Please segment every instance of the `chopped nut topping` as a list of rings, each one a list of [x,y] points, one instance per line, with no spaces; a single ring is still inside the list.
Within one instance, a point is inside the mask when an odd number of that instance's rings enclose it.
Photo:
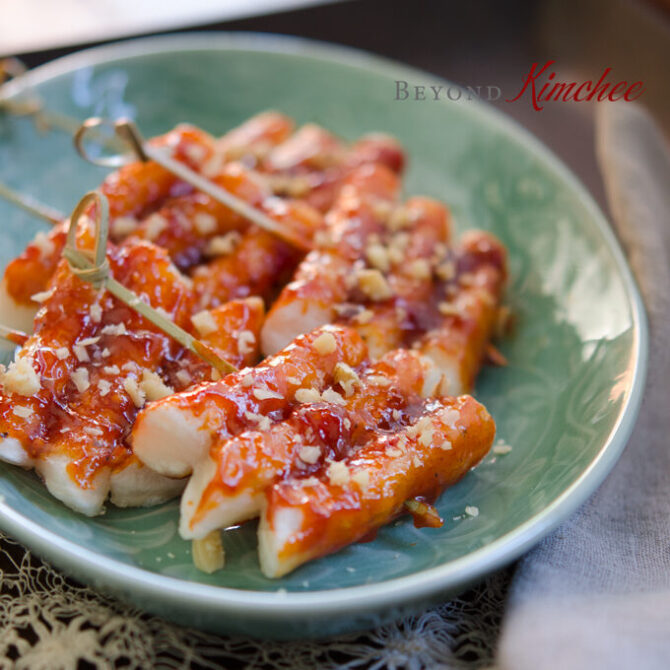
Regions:
[[[31,396],[38,392],[41,388],[40,379],[33,367],[33,360],[27,357],[24,357],[12,362],[2,376],[2,383],[5,391],[25,396]]]
[[[425,280],[430,278],[431,274],[431,269],[429,263],[424,259],[416,259],[409,264],[408,269],[408,274],[415,279],[420,280]]]
[[[157,213],[153,213],[145,222],[145,238],[151,241],[155,241],[159,236],[168,226],[167,220],[161,215]]]
[[[272,424],[270,419],[266,416],[248,411],[245,411],[244,415],[247,420],[256,423],[260,431],[266,431],[270,429]]]
[[[77,345],[73,345],[72,349],[75,355],[80,362],[89,362],[90,358],[87,351],[85,347],[79,344],[75,344]]]
[[[311,388],[309,389],[305,388],[301,388],[296,391],[295,396],[296,401],[303,403],[315,403],[321,401],[321,395],[318,390]]]
[[[126,237],[136,230],[138,224],[138,220],[131,216],[123,216],[115,219],[112,224],[111,229],[114,239],[118,240]]]
[[[342,486],[348,483],[350,479],[350,473],[349,469],[345,463],[341,461],[332,461],[327,468],[327,475],[331,484],[335,486]]]
[[[388,378],[382,375],[369,375],[366,379],[368,383],[374,386],[385,387],[390,386],[391,382]]]
[[[241,380],[241,385],[246,388],[247,388],[253,385],[254,379],[252,374],[251,373],[247,373]]]
[[[145,393],[140,387],[135,377],[130,376],[125,378],[123,384],[124,388],[131,398],[136,407],[140,408],[144,406],[146,399]]]
[[[328,388],[321,393],[322,400],[326,402],[330,402],[336,404],[345,404],[345,400],[341,395],[332,389]]]
[[[256,336],[252,331],[248,330],[244,330],[239,333],[237,338],[238,352],[243,355],[253,352],[256,344]]]
[[[443,301],[438,304],[438,309],[441,314],[447,316],[456,316],[460,314],[459,308],[455,303]]]
[[[174,389],[164,383],[161,377],[156,373],[150,370],[144,369],[142,373],[142,379],[139,385],[139,387],[148,401],[154,401],[173,394],[174,393]]]
[[[121,322],[117,324],[112,324],[104,326],[100,332],[104,335],[115,335],[117,336],[127,334],[125,323]]]
[[[445,408],[440,414],[440,418],[445,424],[454,429],[456,429],[456,421],[461,417],[457,409],[451,408]]]
[[[225,554],[221,537],[221,533],[218,529],[209,533],[205,538],[193,540],[192,545],[192,556],[195,567],[209,575],[223,568],[225,563]]]
[[[98,381],[98,386],[100,393],[101,396],[106,396],[109,392],[111,389],[111,383],[106,380],[102,379]]]
[[[419,436],[418,441],[422,446],[428,447],[432,443],[435,432],[434,426],[431,424],[422,428],[421,432]]]
[[[398,230],[407,227],[411,222],[411,218],[407,209],[403,207],[397,207],[391,214],[388,220],[388,225],[391,230]]]
[[[36,293],[31,296],[31,300],[38,303],[42,303],[48,300],[53,294],[55,290],[53,287],[52,289],[41,292]]]
[[[194,217],[193,220],[195,227],[200,234],[205,235],[212,233],[217,229],[217,221],[215,217],[205,212],[197,212]]]
[[[436,273],[439,279],[446,281],[454,278],[456,274],[456,267],[454,261],[448,260],[440,264],[436,269]]]
[[[110,366],[104,366],[102,371],[106,374],[114,375],[118,375],[120,374],[120,370],[118,366],[117,365],[114,365]]]
[[[72,372],[70,376],[78,391],[81,393],[85,392],[90,386],[88,369],[82,367],[78,367]]]
[[[254,397],[259,400],[276,399],[283,399],[283,396],[279,393],[270,390],[266,388],[254,388],[253,393]]]
[[[201,336],[206,336],[218,330],[217,324],[214,318],[210,312],[204,309],[203,311],[199,312],[191,317],[191,321]]]
[[[69,351],[67,347],[60,347],[54,351],[55,354],[58,359],[61,360],[68,358],[70,352]]]
[[[21,418],[29,418],[35,411],[30,407],[15,405],[12,409],[12,413],[17,416]]]
[[[85,338],[79,341],[78,344],[85,347],[90,346],[97,343],[100,339],[100,337],[88,337],[90,338]]]
[[[205,250],[205,255],[212,257],[223,256],[230,255],[238,246],[242,238],[238,231],[232,231],[224,235],[213,237],[209,242]]]
[[[382,272],[387,272],[390,267],[390,263],[387,249],[380,244],[369,244],[366,250],[366,255],[368,262],[372,267],[381,271]]]
[[[479,515],[479,511],[478,507],[474,506],[466,506],[465,508],[465,512],[468,516],[473,517],[473,518],[478,516]]]
[[[192,378],[189,372],[186,369],[182,369],[177,372],[175,376],[177,380],[180,384],[184,386],[188,386],[192,382]]]
[[[338,362],[335,367],[334,372],[334,376],[335,382],[341,385],[345,393],[345,397],[350,397],[354,392],[355,385],[360,385],[361,381],[357,373],[348,365],[342,362]]]
[[[351,480],[355,483],[364,491],[368,490],[370,479],[370,475],[368,469],[357,470],[351,477]]]
[[[317,462],[321,454],[321,449],[317,446],[304,446],[299,449],[298,455],[299,459],[305,463],[309,464],[313,464]]]
[[[356,315],[353,320],[357,323],[361,325],[365,325],[371,321],[374,315],[373,311],[369,309],[364,309]]]
[[[327,355],[333,353],[337,347],[337,343],[335,338],[331,332],[324,332],[315,339],[313,343],[314,349],[321,355]]]
[[[362,269],[357,272],[356,277],[359,287],[364,294],[373,301],[381,301],[386,300],[392,296],[392,292],[388,283],[382,274],[378,270]]]

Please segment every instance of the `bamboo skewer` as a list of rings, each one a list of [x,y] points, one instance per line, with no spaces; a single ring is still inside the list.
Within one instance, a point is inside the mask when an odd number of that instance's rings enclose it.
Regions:
[[[152,146],[145,141],[134,123],[126,119],[121,119],[115,122],[95,117],[85,121],[74,135],[75,148],[84,159],[98,166],[117,167],[133,160],[154,161],[201,192],[205,193],[243,217],[295,247],[308,252],[311,247],[306,241],[262,212],[218,185],[203,177],[182,163],[169,156],[164,150]],[[113,126],[117,136],[132,150],[129,156],[119,155],[96,158],[90,156],[84,145],[84,140],[90,132],[104,126]]]
[[[113,278],[110,273],[106,253],[109,222],[108,205],[106,197],[98,191],[93,191],[86,194],[75,208],[70,218],[66,244],[62,256],[67,260],[72,272],[81,279],[90,283],[96,288],[103,287],[128,306],[147,319],[173,339],[212,366],[223,375],[237,371],[236,367],[218,355],[213,348],[195,338],[190,334],[162,315],[155,309]],[[81,216],[88,212],[91,205],[95,205],[95,246],[93,252],[79,250],[76,245],[76,236],[77,224]]]
[[[38,218],[43,220],[52,225],[58,224],[66,218],[64,214],[53,208],[40,202],[33,197],[15,190],[0,181],[0,197]]]

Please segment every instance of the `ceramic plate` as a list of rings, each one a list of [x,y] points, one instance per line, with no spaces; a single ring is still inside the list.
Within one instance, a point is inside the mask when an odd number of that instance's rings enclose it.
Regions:
[[[389,132],[400,139],[411,156],[405,192],[434,196],[449,203],[458,230],[480,227],[499,235],[510,250],[511,275],[507,298],[517,318],[516,332],[500,344],[510,366],[483,370],[475,391],[497,420],[498,436],[513,448],[507,455],[491,456],[441,497],[437,508],[446,521],[443,529],[417,529],[405,518],[383,529],[374,541],[353,546],[273,582],[263,577],[258,567],[254,523],[226,531],[227,568],[211,577],[194,570],[188,544],[177,535],[177,502],[150,509],[110,509],[101,518],[82,518],[50,497],[34,475],[11,467],[0,467],[0,527],[74,577],[180,623],[218,631],[273,637],[305,637],[370,627],[454,594],[489,572],[515,559],[567,516],[597,487],[619,456],[630,433],[640,399],[646,360],[647,335],[641,300],[609,226],[585,190],[550,152],[505,116],[476,101],[395,101],[395,80],[436,84],[432,76],[359,52],[294,39],[253,35],[199,34],[129,42],[79,53],[37,69],[24,81],[36,87],[50,108],[82,119],[90,115],[133,116],[146,135],[162,133],[181,121],[190,121],[218,135],[261,109],[276,108],[302,122],[315,121],[349,139],[374,129]],[[106,173],[79,160],[66,133],[37,134],[28,119],[0,120],[0,179],[66,211]],[[0,252],[2,265],[19,252],[41,224],[0,202]],[[466,505],[480,509],[477,518],[464,515]]]

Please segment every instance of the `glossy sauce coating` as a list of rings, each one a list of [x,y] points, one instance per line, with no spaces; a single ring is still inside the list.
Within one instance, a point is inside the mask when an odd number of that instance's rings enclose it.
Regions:
[[[299,129],[294,135],[271,151],[261,165],[262,170],[281,177],[272,181],[277,193],[282,195],[297,194],[322,212],[328,211],[334,204],[341,189],[352,169],[365,164],[381,164],[397,174],[401,173],[405,162],[404,151],[397,141],[383,134],[371,134],[348,146],[326,130],[314,124],[308,124]]]
[[[145,464],[157,470],[169,469],[170,464],[164,462],[166,452],[155,448],[156,426],[188,424],[188,440],[193,443],[199,441],[208,446],[215,444],[219,437],[234,435],[250,428],[270,426],[272,422],[284,419],[295,401],[295,392],[304,385],[322,387],[331,379],[336,364],[342,360],[355,367],[365,358],[365,347],[359,336],[352,330],[333,326],[327,326],[323,329],[298,338],[283,351],[252,368],[245,368],[218,381],[201,384],[184,392],[158,401],[139,414],[133,430],[132,444],[136,453]],[[326,331],[335,342],[332,352],[324,354],[315,349],[314,342]]]
[[[279,350],[291,341],[295,336],[334,320],[336,306],[345,300],[348,291],[347,282],[353,270],[354,263],[363,255],[367,239],[374,234],[381,234],[384,226],[380,208],[394,201],[399,190],[399,182],[396,176],[384,166],[372,164],[357,168],[348,176],[335,205],[325,218],[330,240],[308,254],[299,266],[292,282],[284,288],[268,314],[262,337],[262,350],[267,355]]]
[[[148,214],[160,201],[181,189],[175,177],[160,166],[150,161],[145,163],[130,163],[109,175],[100,188],[109,200],[112,235],[116,219],[122,217],[135,217]],[[47,234],[39,234],[37,241],[30,242],[20,255],[8,264],[4,275],[8,293],[19,304],[30,304],[32,295],[44,291],[59,262],[65,244],[68,222],[55,225]],[[213,140],[205,133],[191,126],[181,125],[169,133],[152,141],[154,145],[170,147],[174,150],[174,157],[194,167],[190,157],[193,153],[209,155],[213,148]]]
[[[98,291],[71,274],[63,260],[51,282],[53,293],[45,301],[36,318],[35,331],[18,355],[29,362],[39,377],[40,389],[29,397],[6,391],[0,395],[0,418],[4,437],[12,437],[20,442],[31,459],[40,459],[56,452],[64,454],[69,461],[68,472],[85,489],[101,467],[121,467],[130,454],[126,440],[138,410],[138,399],[127,388],[142,387],[145,374],[156,375],[163,386],[178,390],[209,375],[211,369],[142,317],[106,292]],[[195,297],[189,284],[179,274],[162,250],[145,241],[110,249],[108,257],[113,276],[144,300],[166,312],[175,323],[190,330]],[[224,356],[240,364],[252,363],[257,355],[257,337],[263,314],[262,303],[232,303],[213,313],[214,321],[228,330],[228,334],[213,332],[208,341]],[[245,354],[240,355],[233,333],[251,329],[256,338]],[[17,415],[15,409],[20,406],[33,410],[29,417]]]
[[[335,477],[325,468],[313,477],[288,479],[278,483],[268,491],[266,507],[259,530],[261,565],[266,575],[274,577],[280,576],[309,560],[328,554],[364,537],[403,513],[405,501],[420,496],[432,501],[448,486],[456,482],[488,452],[495,434],[494,422],[483,406],[469,396],[429,401],[422,416],[410,426],[393,434],[379,436],[342,460],[342,476]]]
[[[196,269],[193,274],[194,285],[203,306],[217,305],[228,300],[249,295],[258,295],[269,302],[274,298],[279,286],[283,286],[290,278],[298,263],[305,256],[302,252],[267,231],[254,226],[241,236],[231,253],[223,255]],[[300,200],[283,200],[273,197],[262,202],[260,208],[273,219],[308,243],[324,225],[323,219],[318,211]]]
[[[438,320],[435,327],[427,331],[413,346],[431,358],[444,373],[447,380],[442,392],[456,394],[471,391],[485,358],[487,348],[493,335],[498,316],[507,273],[506,251],[500,241],[491,234],[480,231],[470,231],[463,235],[455,256],[456,271],[453,278],[438,285],[435,303],[438,309]]]
[[[319,469],[327,459],[341,459],[354,448],[366,442],[380,432],[395,431],[412,421],[423,401],[423,395],[430,372],[427,362],[414,352],[401,349],[388,354],[373,366],[366,362],[332,385],[324,397],[297,405],[285,421],[272,425],[268,430],[251,430],[231,438],[220,436],[209,451],[216,464],[216,471],[189,513],[192,530],[214,510],[220,515],[228,500],[245,496],[252,499],[252,504],[245,506],[241,516],[239,505],[232,508],[224,523],[228,525],[241,522],[258,514],[265,490],[277,480],[295,474],[307,475]]]

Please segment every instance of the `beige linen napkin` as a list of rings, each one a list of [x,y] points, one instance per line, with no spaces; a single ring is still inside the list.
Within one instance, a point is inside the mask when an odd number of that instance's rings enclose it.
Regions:
[[[498,650],[497,666],[505,670],[584,670],[605,669],[668,670],[670,662],[670,152],[662,134],[643,108],[630,102],[600,105],[597,122],[597,148],[616,230],[626,250],[644,296],[650,322],[651,334],[648,380],[638,421],[624,454],[611,475],[580,511],[520,561],[512,582]]]

